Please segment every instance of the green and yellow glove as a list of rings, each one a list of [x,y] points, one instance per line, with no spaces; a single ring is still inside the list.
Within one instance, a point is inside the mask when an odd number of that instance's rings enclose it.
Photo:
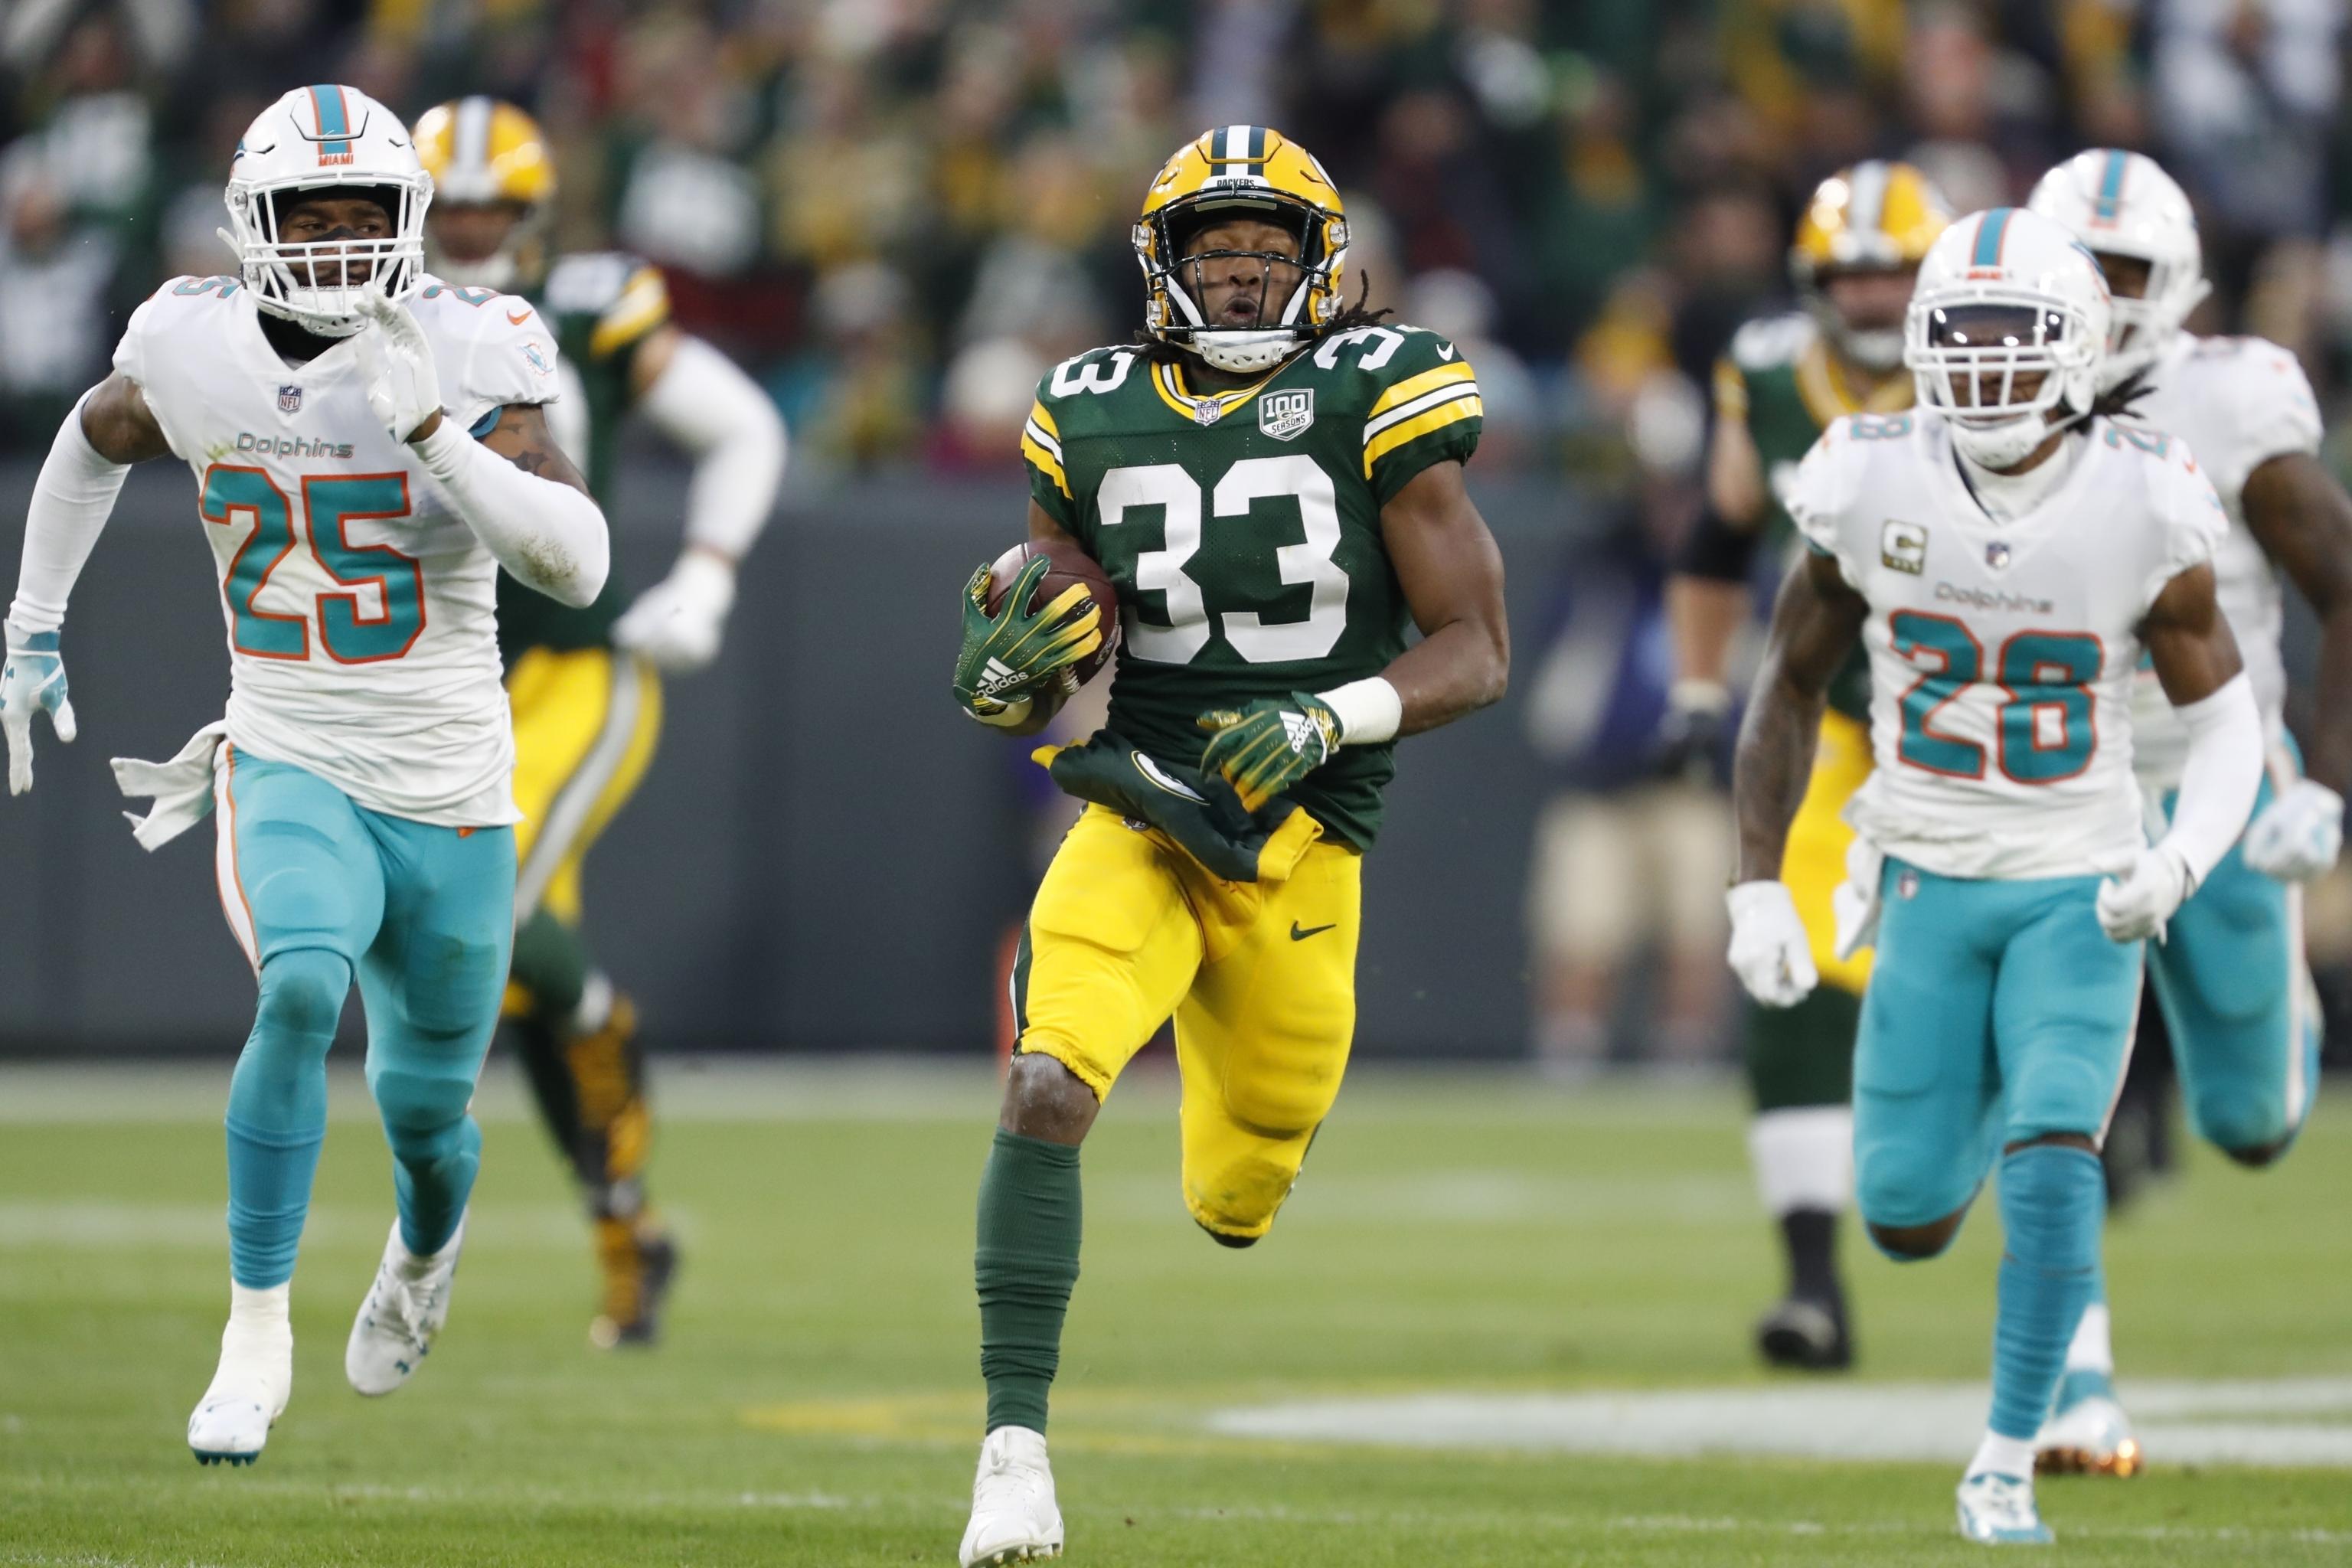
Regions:
[[[1234,786],[1245,810],[1255,813],[1270,799],[1328,760],[1341,743],[1341,724],[1336,712],[1318,697],[1294,691],[1286,700],[1259,699],[1238,710],[1217,710],[1202,714],[1195,722],[1212,734],[1199,763],[1203,773],[1221,774]]]
[[[1099,611],[1083,585],[1074,584],[1033,615],[1024,608],[1052,562],[1040,554],[1024,564],[992,618],[986,609],[991,585],[991,566],[983,564],[965,585],[962,641],[952,685],[956,700],[974,719],[997,726],[1016,725],[1027,718],[1036,689],[1051,677],[1097,650],[1104,640]]]

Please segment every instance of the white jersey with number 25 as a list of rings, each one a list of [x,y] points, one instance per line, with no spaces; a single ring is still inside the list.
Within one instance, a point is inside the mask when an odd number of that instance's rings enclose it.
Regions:
[[[1873,674],[1871,724],[1876,770],[1847,810],[1852,825],[1884,851],[1943,876],[2019,879],[2084,875],[2101,854],[2143,843],[2143,811],[2133,774],[2130,697],[2147,611],[2172,578],[2213,556],[2226,527],[2218,500],[2184,443],[2162,434],[2100,419],[2069,439],[2071,469],[2034,509],[2006,523],[1992,521],[1964,480],[1939,414],[1843,418],[1829,427],[1803,462],[1788,507],[1813,551],[1829,555],[1870,608],[1863,635]]]
[[[115,369],[138,383],[172,449],[195,475],[202,522],[215,560],[232,664],[226,736],[232,747],[315,773],[368,808],[431,825],[492,826],[519,820],[509,787],[514,752],[495,633],[496,563],[405,447],[393,440],[369,408],[352,339],[299,365],[288,365],[263,335],[249,292],[233,277],[175,279],[137,309],[115,353]],[[435,352],[445,414],[470,430],[501,405],[550,402],[558,388],[555,339],[526,300],[430,279],[407,303]]]

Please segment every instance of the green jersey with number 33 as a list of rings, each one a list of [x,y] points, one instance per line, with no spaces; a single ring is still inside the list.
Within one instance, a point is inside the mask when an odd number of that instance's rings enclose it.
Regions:
[[[1379,325],[1336,332],[1244,389],[1216,394],[1197,389],[1181,363],[1137,345],[1095,350],[1058,365],[1043,379],[1022,443],[1034,500],[1101,564],[1120,592],[1124,626],[1111,695],[1109,727],[1148,753],[1194,765],[1207,739],[1195,721],[1203,711],[1302,690],[1315,692],[1378,674],[1405,647],[1410,612],[1383,542],[1381,510],[1415,475],[1437,461],[1466,461],[1477,444],[1484,414],[1473,372],[1451,343],[1421,328]],[[1286,793],[1341,840],[1369,849],[1381,825],[1381,791],[1393,773],[1391,744],[1347,747]]]

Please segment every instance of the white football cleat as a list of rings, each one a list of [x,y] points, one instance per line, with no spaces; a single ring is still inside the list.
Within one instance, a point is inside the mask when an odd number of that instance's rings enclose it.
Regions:
[[[961,1568],[981,1568],[1059,1557],[1065,1540],[1044,1435],[1024,1427],[1004,1426],[989,1433],[983,1443],[973,1489],[972,1512],[959,1551]]]
[[[2135,1475],[2144,1468],[2145,1455],[2105,1374],[2087,1370],[2065,1373],[2053,1412],[2035,1437],[2036,1467],[2041,1473],[2104,1475],[2121,1478]]]
[[[345,1368],[350,1385],[362,1395],[380,1396],[397,1390],[415,1373],[445,1322],[465,1228],[463,1217],[448,1241],[436,1254],[422,1257],[410,1253],[395,1220],[375,1279],[359,1310],[347,1344]]]
[[[290,1327],[283,1321],[256,1324],[233,1318],[222,1335],[222,1352],[214,1379],[189,1418],[186,1438],[196,1460],[203,1464],[250,1465],[266,1446],[271,1426],[286,1408],[290,1392],[292,1340]]]
[[[2055,1536],[2039,1519],[2032,1479],[2009,1476],[1988,1471],[1968,1476],[1958,1486],[1957,1496],[1958,1526],[1965,1539],[1983,1544],[2050,1544]]]

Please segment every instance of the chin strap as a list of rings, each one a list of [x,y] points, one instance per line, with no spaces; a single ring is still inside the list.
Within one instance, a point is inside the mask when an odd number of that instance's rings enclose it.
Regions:
[[[1197,329],[1183,341],[1183,344],[1211,366],[1241,374],[1272,367],[1304,344],[1307,339],[1298,329],[1289,327],[1271,329],[1221,330]],[[1229,357],[1223,359],[1216,356],[1221,350]]]

